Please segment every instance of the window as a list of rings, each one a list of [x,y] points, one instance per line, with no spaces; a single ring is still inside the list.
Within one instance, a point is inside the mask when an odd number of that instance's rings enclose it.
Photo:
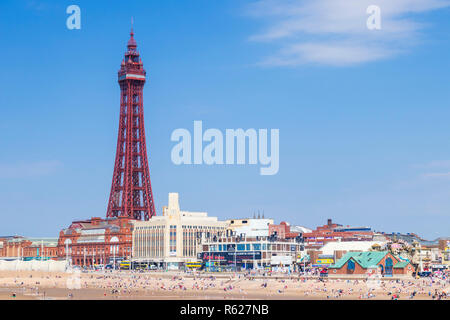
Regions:
[[[353,260],[349,260],[347,264],[347,268],[349,272],[354,272],[355,268],[355,262]]]
[[[393,271],[393,261],[389,256],[386,260],[385,265],[385,274],[388,275],[392,275]]]
[[[176,254],[176,242],[177,232],[176,227],[175,225],[171,225],[170,228],[169,249],[169,254]]]

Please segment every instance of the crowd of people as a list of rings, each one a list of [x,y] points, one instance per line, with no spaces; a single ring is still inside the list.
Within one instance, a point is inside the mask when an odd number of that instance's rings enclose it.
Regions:
[[[181,272],[177,273],[144,273],[116,271],[112,272],[101,272],[73,273],[71,277],[79,277],[80,287],[75,289],[67,287],[68,274],[23,274],[12,277],[0,277],[0,288],[12,288],[15,295],[18,289],[41,297],[45,291],[58,289],[65,290],[65,297],[71,299],[91,298],[96,299],[141,299],[170,298],[174,299],[193,298],[219,299],[236,298],[282,299],[284,298],[295,299],[423,299],[445,300],[449,298],[450,278],[446,275],[435,276],[417,279],[413,278],[391,279],[383,279],[375,282],[369,278],[363,279],[342,279],[317,277],[313,278],[299,274],[282,277],[265,276],[258,276],[249,273],[219,274],[215,275],[195,273],[187,274]]]

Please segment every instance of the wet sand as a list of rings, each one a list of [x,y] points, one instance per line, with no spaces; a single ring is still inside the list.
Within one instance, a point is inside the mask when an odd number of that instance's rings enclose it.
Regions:
[[[212,276],[200,275],[194,276],[181,273],[139,273],[123,272],[61,273],[52,273],[29,271],[16,272],[3,270],[0,274],[0,300],[27,300],[34,299],[57,300],[61,299],[78,300],[128,299],[139,300],[201,300],[244,299],[249,300],[280,299],[287,300],[293,299],[300,300],[323,299],[337,300],[382,299],[392,299],[392,295],[398,295],[400,300],[407,299],[432,299],[436,291],[441,292],[450,286],[449,280],[431,279],[419,279],[407,278],[400,280],[371,281],[350,279],[306,279],[299,277],[292,279],[277,279],[273,277],[253,279],[242,276],[226,276],[222,275]],[[411,297],[412,292],[416,292],[415,296]]]

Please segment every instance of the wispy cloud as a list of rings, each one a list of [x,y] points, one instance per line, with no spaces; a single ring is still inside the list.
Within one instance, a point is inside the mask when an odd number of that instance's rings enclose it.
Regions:
[[[43,161],[39,162],[29,163],[7,164],[0,164],[0,179],[13,178],[24,178],[44,176],[48,175],[53,173],[62,167],[62,163],[58,161]]]
[[[32,0],[27,0],[26,4],[26,8],[37,12],[41,12],[46,10],[49,8],[49,4],[42,1]]]
[[[450,0],[259,0],[248,7],[247,14],[255,18],[264,19],[268,25],[265,31],[250,37],[252,41],[273,42],[280,45],[279,51],[272,56],[265,59],[261,64],[275,66],[295,66],[307,63],[313,63],[339,66],[357,64],[388,58],[407,51],[420,40],[420,34],[426,25],[416,21],[417,16],[426,12],[450,6]],[[381,8],[381,30],[368,30],[366,22],[369,16],[366,12],[367,8],[372,5],[376,5]]]
[[[423,178],[434,179],[432,178],[446,179],[450,179],[450,172],[443,172],[441,173],[426,173],[422,175]]]
[[[413,167],[416,168],[450,168],[450,160],[434,160],[424,164],[414,164]]]

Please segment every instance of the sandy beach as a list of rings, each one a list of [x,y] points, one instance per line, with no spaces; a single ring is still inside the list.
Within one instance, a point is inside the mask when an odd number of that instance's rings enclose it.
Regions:
[[[120,299],[152,299],[167,300],[184,299],[188,300],[223,299],[297,299],[301,300],[318,299],[348,300],[373,299],[408,299],[449,299],[441,294],[449,288],[449,280],[431,278],[415,279],[411,278],[374,281],[368,281],[364,279],[308,279],[297,276],[284,279],[272,277],[262,278],[252,278],[242,275],[189,275],[182,273],[158,273],[154,272],[144,273],[121,272],[57,273],[26,271],[19,272],[3,271],[0,274],[0,299],[4,300],[13,299],[21,300],[40,299],[50,300],[67,299],[79,300]]]

